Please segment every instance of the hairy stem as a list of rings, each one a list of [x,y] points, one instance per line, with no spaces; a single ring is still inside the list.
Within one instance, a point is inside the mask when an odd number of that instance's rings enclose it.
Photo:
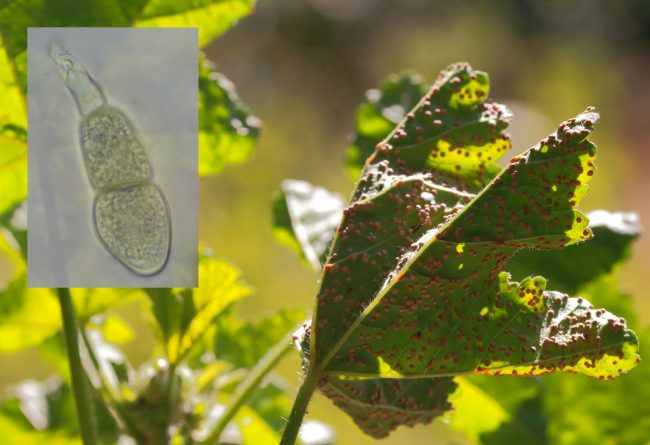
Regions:
[[[314,368],[310,367],[306,374],[302,384],[299,389],[281,439],[280,445],[294,445],[298,436],[299,431],[303,421],[304,415],[306,414],[308,405],[313,393],[316,388],[320,374]]]
[[[78,336],[79,331],[69,289],[67,288],[58,288],[57,293],[62,315],[64,335],[70,370],[72,391],[74,395],[82,441],[84,445],[98,445],[98,442],[92,402],[85,373],[80,359]]]
[[[292,345],[284,335],[279,343],[273,346],[261,360],[256,365],[238,387],[225,410],[206,439],[199,443],[202,445],[210,445],[217,444],[221,434],[227,425],[233,418],[244,403],[246,403],[255,390],[259,387],[263,380],[268,374],[292,348]]]

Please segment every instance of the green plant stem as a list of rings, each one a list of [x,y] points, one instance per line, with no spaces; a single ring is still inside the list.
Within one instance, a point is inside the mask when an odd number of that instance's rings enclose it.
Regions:
[[[250,397],[259,386],[268,374],[294,346],[288,341],[285,335],[282,340],[272,347],[262,359],[257,363],[244,380],[237,388],[223,414],[219,419],[206,439],[199,443],[201,445],[212,445],[217,444],[222,432],[241,407]]]
[[[167,370],[167,378],[165,388],[165,409],[166,413],[165,432],[166,437],[169,434],[170,428],[174,420],[174,410],[177,405],[177,390],[178,390],[176,377],[177,363],[169,363]],[[168,441],[171,438],[167,437]]]
[[[99,445],[95,426],[94,412],[89,390],[87,384],[88,384],[79,353],[78,331],[77,321],[72,302],[69,289],[67,288],[58,288],[57,293],[62,315],[64,335],[69,364],[71,379],[71,384],[75,400],[82,441],[84,445]]]
[[[318,382],[320,374],[314,369],[310,367],[306,374],[302,384],[299,389],[281,439],[280,445],[294,445],[298,436],[299,431],[310,400]]]
[[[93,349],[83,324],[79,331],[84,344],[95,370],[101,381],[101,393],[104,398],[104,403],[113,416],[120,427],[124,429],[128,435],[135,439],[137,443],[141,443],[140,434],[137,425],[124,409],[118,390],[112,386],[102,371],[100,365],[99,361]]]

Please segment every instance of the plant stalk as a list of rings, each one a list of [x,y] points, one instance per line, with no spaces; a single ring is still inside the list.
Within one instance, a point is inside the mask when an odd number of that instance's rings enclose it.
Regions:
[[[84,445],[98,445],[97,430],[96,432],[93,406],[88,386],[87,378],[82,365],[79,350],[79,344],[78,339],[79,331],[69,289],[60,287],[57,291],[63,322],[63,330],[68,358],[71,380],[71,384],[75,400],[79,425],[82,441]]]
[[[178,383],[176,378],[177,364],[175,363],[168,363],[167,374],[167,378],[165,388],[165,412],[166,410],[165,435],[167,436],[167,440],[171,443],[171,439],[169,436],[170,428],[175,419],[174,420],[175,409],[178,403],[177,396],[178,398]]]
[[[294,445],[297,439],[299,431],[306,413],[308,405],[313,393],[316,389],[320,374],[314,368],[309,367],[302,384],[299,389],[281,439],[280,445]]]
[[[237,388],[223,414],[219,419],[210,433],[207,438],[200,442],[200,445],[213,445],[219,443],[218,441],[223,431],[236,414],[243,404],[245,404],[267,375],[293,347],[284,335],[279,343],[273,346],[261,360],[257,363],[244,380]]]
[[[80,326],[80,331],[81,337],[89,356],[95,371],[99,377],[101,382],[101,387],[100,392],[103,397],[103,402],[119,426],[130,436],[135,439],[137,443],[141,442],[139,430],[128,414],[124,409],[122,405],[122,401],[118,391],[111,385],[102,371],[100,365],[99,361],[95,353],[85,330],[85,326]]]

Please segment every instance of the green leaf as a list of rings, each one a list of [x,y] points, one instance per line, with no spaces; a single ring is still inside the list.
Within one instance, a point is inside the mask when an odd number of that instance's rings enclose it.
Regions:
[[[515,279],[522,279],[530,274],[537,273],[548,279],[554,289],[569,293],[575,293],[582,286],[602,275],[610,273],[615,265],[629,256],[630,245],[640,236],[640,227],[638,215],[634,213],[625,213],[621,212],[613,213],[603,210],[599,210],[586,214],[589,221],[589,229],[594,233],[594,238],[588,242],[572,245],[560,251],[543,251],[523,250],[519,252],[509,261],[507,268],[512,274]]]
[[[221,313],[233,303],[249,295],[251,291],[250,287],[240,281],[240,273],[237,269],[225,262],[208,257],[202,257],[199,262],[199,287],[195,289],[146,289],[153,306],[153,313],[158,325],[167,359],[173,364],[178,363],[190,351]]]
[[[226,31],[240,20],[253,12],[254,0],[201,0],[197,1],[157,0],[87,0],[81,8],[76,0],[22,0],[13,2],[7,2],[0,6],[0,21],[3,25],[0,33],[10,64],[8,65],[16,74],[16,79],[24,94],[26,90],[26,69],[27,27],[127,27],[131,26],[152,27],[197,27],[199,31],[199,46],[203,46]]]
[[[246,321],[238,317],[233,313],[226,314],[216,321],[216,334],[214,344],[215,354],[218,359],[227,361],[236,367],[250,368],[256,364],[265,353],[283,337],[305,319],[305,311],[301,309],[281,309],[271,315],[256,322]]]
[[[413,426],[419,423],[425,424],[449,410],[451,406],[447,399],[457,386],[452,380],[447,378],[435,379],[414,379],[410,380],[394,379],[347,379],[332,377],[320,389],[322,393],[331,399],[340,408],[352,417],[353,421],[367,434],[376,438],[382,438],[388,436],[391,431],[401,425]]]
[[[199,176],[218,174],[226,165],[242,163],[249,158],[259,136],[261,124],[258,118],[250,114],[247,108],[238,97],[231,81],[216,71],[213,65],[203,59],[199,71]]]
[[[372,89],[366,92],[366,99],[357,107],[355,132],[352,137],[352,144],[347,148],[345,164],[347,172],[355,179],[359,176],[366,160],[374,151],[377,144],[386,137],[403,118],[405,114],[415,106],[427,91],[427,87],[418,74],[408,73],[392,74],[381,83],[378,89]]]
[[[320,271],[326,259],[327,252],[341,217],[345,202],[342,196],[311,184],[305,181],[295,180],[284,180],[281,185],[281,191],[273,201],[273,233],[276,239],[299,254],[315,271]]]
[[[518,249],[557,249],[591,238],[587,217],[574,208],[584,194],[593,171],[596,147],[586,139],[599,115],[590,110],[560,125],[557,131],[500,169],[494,162],[511,146],[504,131],[510,115],[504,106],[485,101],[489,88],[486,74],[459,63],[442,72],[435,85],[369,158],[334,240],[332,251],[323,271],[315,312],[310,354],[311,368],[320,375],[377,378],[417,378],[454,376],[468,373],[538,375],[557,371],[582,373],[594,377],[611,379],[632,368],[638,362],[636,337],[623,320],[581,299],[546,289],[546,279],[532,276],[514,283],[502,269]]]
[[[203,0],[199,1],[139,0],[87,1],[81,9],[77,2],[70,0],[21,0],[0,7],[1,38],[0,61],[0,107],[3,111],[0,117],[0,185],[5,192],[0,199],[0,215],[17,203],[26,198],[27,192],[26,155],[26,115],[25,108],[27,27],[62,26],[100,27],[104,26],[199,27],[199,45],[203,46],[227,30],[239,20],[253,12],[254,0]],[[241,163],[250,156],[259,134],[260,120],[251,115],[237,96],[231,81],[202,61],[199,77],[199,175],[217,174],[225,165]]]
[[[28,380],[10,388],[10,397],[0,404],[0,426],[3,432],[3,442],[14,444],[34,444],[49,443],[65,445],[80,444],[76,413],[72,393],[68,384],[57,379],[51,379],[44,383]],[[110,415],[101,404],[96,403],[95,408],[98,430],[103,442],[112,443],[117,441],[118,431],[117,426]]]
[[[36,346],[57,332],[61,326],[60,312],[57,300],[53,293],[48,289],[34,288],[27,288],[27,274],[23,271],[15,275],[5,289],[0,292],[0,345],[0,352],[14,352]]]
[[[529,443],[533,444],[542,443],[537,439],[544,436],[534,433],[516,418],[517,413],[529,407],[530,401],[538,397],[541,389],[538,381],[534,379],[498,378],[476,375],[475,376],[459,377],[455,379],[459,387],[450,398],[455,410],[451,414],[450,428],[462,433],[474,442],[481,442],[480,438],[485,437],[499,430],[515,430],[522,435],[519,442],[512,440],[501,443]]]
[[[102,314],[102,316],[93,317],[87,327],[96,329],[101,332],[102,337],[104,338],[106,342],[118,345],[124,344],[130,341],[134,338],[135,334],[129,324],[119,316],[111,313],[112,314]]]
[[[239,428],[242,435],[242,445],[275,445],[280,442],[278,433],[267,424],[259,415],[255,410],[247,406],[243,406],[237,413],[235,417],[235,421]]]
[[[0,188],[3,192],[0,196],[0,215],[4,215],[11,210],[14,206],[27,197],[27,172],[26,115],[23,98],[13,72],[2,42],[0,43]]]
[[[481,436],[481,442],[486,445],[500,445],[506,443],[524,443],[534,445],[544,445],[548,443],[547,424],[545,416],[543,414],[539,398],[535,397],[524,401],[519,407],[516,412],[512,417],[512,421],[503,424],[496,430],[486,433]]]
[[[82,324],[88,321],[93,315],[102,313],[119,304],[125,304],[135,300],[144,296],[143,290],[138,289],[100,288],[71,288],[71,295],[75,308],[77,316]]]
[[[135,22],[135,26],[146,27],[199,27],[199,46],[203,47],[232,27],[241,19],[254,12],[255,0],[149,0],[140,13]]]

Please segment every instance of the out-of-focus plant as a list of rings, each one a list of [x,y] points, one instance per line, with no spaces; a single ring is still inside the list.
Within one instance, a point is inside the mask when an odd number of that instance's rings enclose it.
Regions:
[[[611,271],[627,257],[629,246],[639,235],[638,217],[631,213],[592,212],[587,215],[576,209],[594,172],[597,147],[587,139],[599,117],[592,108],[561,124],[556,131],[502,167],[495,162],[511,147],[506,128],[511,117],[507,107],[488,100],[489,86],[487,74],[457,63],[444,70],[429,90],[414,74],[393,75],[377,89],[370,91],[358,110],[355,133],[346,160],[347,171],[359,177],[350,202],[303,181],[286,180],[274,205],[274,230],[281,241],[300,253],[320,274],[320,287],[311,319],[294,335],[303,359],[303,379],[280,443],[293,444],[312,394],[317,389],[345,411],[366,434],[380,439],[402,424],[411,426],[445,416],[453,427],[477,443],[644,443],[648,436],[647,411],[642,402],[629,411],[616,408],[629,389],[646,395],[649,389],[647,365],[614,382],[598,382],[615,379],[639,364],[638,337],[627,325],[635,323],[628,296],[620,292]],[[567,375],[538,376],[558,373],[585,374],[593,379]]]
[[[199,261],[199,286],[195,289],[28,289],[26,285],[26,233],[25,202],[27,191],[26,55],[28,26],[86,26],[198,27],[201,48],[253,11],[254,0],[158,1],[93,1],[89,2],[24,0],[0,6],[0,221],[2,228],[0,251],[11,259],[14,268],[8,283],[0,293],[0,352],[7,353],[35,347],[59,374],[45,382],[26,381],[9,389],[8,397],[0,403],[0,428],[3,444],[87,444],[109,443],[164,444],[277,444],[282,414],[291,406],[281,380],[268,374],[291,348],[290,334],[304,318],[304,310],[284,310],[252,324],[236,314],[236,303],[251,293],[236,267],[209,254],[209,249],[203,249]],[[215,175],[228,165],[243,162],[250,156],[259,134],[260,123],[239,100],[230,81],[201,55],[199,74],[199,176]],[[157,344],[148,361],[135,370],[120,348],[135,335],[116,309],[125,304],[139,305],[156,332]]]

